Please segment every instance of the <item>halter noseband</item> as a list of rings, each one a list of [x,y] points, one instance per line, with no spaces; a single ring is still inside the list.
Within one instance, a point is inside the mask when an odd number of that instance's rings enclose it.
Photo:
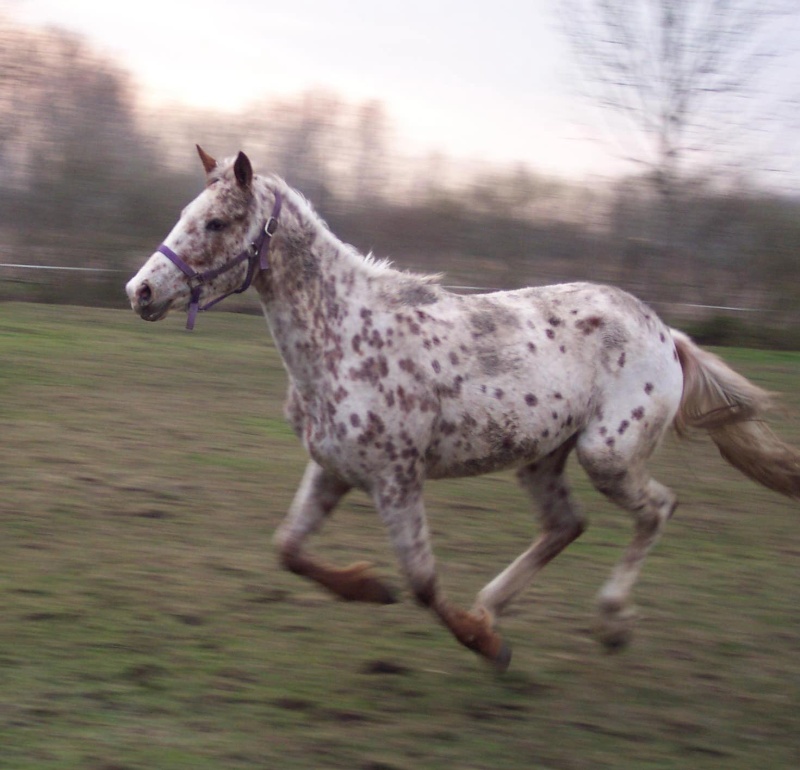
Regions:
[[[205,311],[232,294],[239,294],[248,289],[255,274],[257,264],[260,270],[269,270],[268,258],[272,237],[277,229],[282,203],[281,193],[276,190],[273,210],[258,237],[249,247],[229,262],[218,268],[199,273],[190,266],[178,255],[163,243],[156,250],[165,256],[186,275],[191,293],[190,297],[186,329],[192,331],[198,311]],[[200,298],[202,287],[222,274],[236,267],[244,261],[248,261],[248,269],[244,282],[239,288],[230,291],[200,307]]]

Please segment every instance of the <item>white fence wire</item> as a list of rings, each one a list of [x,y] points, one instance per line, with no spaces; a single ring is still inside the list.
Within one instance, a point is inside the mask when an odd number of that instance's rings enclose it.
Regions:
[[[113,274],[130,273],[131,271],[118,268],[101,268],[47,265],[34,265],[11,263],[0,263],[0,268],[36,270],[55,271],[69,271],[91,273],[109,273]],[[678,303],[648,302],[652,305],[668,305],[672,307],[677,307],[691,309],[714,310],[745,313],[765,313],[770,311],[759,308],[755,308],[689,303]],[[500,289],[490,287],[457,285],[443,285],[447,290],[470,292],[489,292],[500,291]]]

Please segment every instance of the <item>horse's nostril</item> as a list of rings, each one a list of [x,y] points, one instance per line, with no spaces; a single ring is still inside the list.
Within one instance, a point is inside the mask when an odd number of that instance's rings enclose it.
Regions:
[[[152,301],[152,290],[147,282],[143,282],[137,291],[136,294],[137,301],[140,306],[146,306]]]

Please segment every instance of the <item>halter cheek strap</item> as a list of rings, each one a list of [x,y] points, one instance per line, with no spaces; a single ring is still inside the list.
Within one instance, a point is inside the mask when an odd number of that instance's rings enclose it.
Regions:
[[[164,244],[160,245],[156,251],[167,257],[187,277],[190,290],[190,296],[186,329],[192,330],[198,312],[207,310],[230,295],[242,293],[250,287],[257,265],[260,270],[269,270],[268,258],[272,237],[277,229],[282,203],[281,193],[276,191],[272,213],[259,234],[258,238],[244,251],[220,267],[199,273],[190,266],[177,254]],[[200,302],[202,287],[206,284],[245,261],[249,262],[245,279],[241,286],[224,294],[201,307]]]

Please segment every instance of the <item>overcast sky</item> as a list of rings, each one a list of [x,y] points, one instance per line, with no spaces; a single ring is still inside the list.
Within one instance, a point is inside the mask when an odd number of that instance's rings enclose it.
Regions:
[[[104,0],[4,0],[13,17],[24,22],[59,25],[86,35],[97,49],[118,59],[134,76],[146,103],[201,106],[221,110],[235,110],[257,101],[316,88],[326,89],[350,100],[378,99],[384,104],[402,147],[413,152],[441,151],[452,156],[504,162],[521,161],[541,170],[575,177],[615,171],[621,165],[608,145],[594,141],[605,136],[603,126],[591,121],[570,81],[570,55],[556,18],[557,0],[137,0],[121,3]],[[797,71],[788,87],[799,90]]]
[[[565,86],[568,61],[566,46],[558,32],[552,0],[286,0],[144,0],[116,4],[106,0],[8,0],[13,17],[25,22],[56,24],[86,35],[100,51],[111,54],[133,73],[148,102],[190,105],[232,110],[272,95],[285,95],[321,87],[353,100],[375,98],[383,102],[396,129],[397,139],[413,151],[441,150],[449,155],[498,161],[523,161],[543,170],[569,174],[607,170],[617,164],[607,151],[583,140],[578,113]]]

